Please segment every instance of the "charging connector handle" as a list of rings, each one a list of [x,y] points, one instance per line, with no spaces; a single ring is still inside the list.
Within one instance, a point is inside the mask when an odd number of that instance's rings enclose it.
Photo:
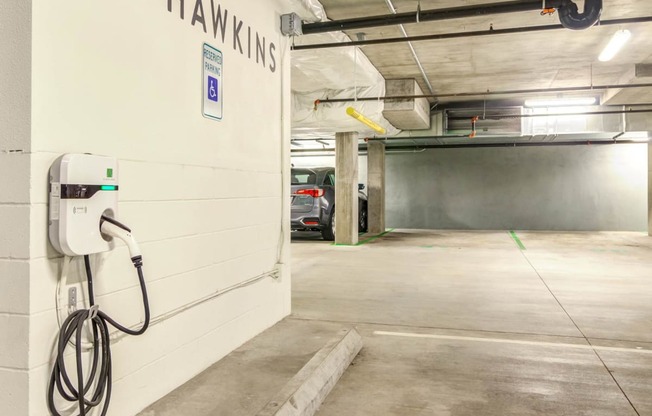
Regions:
[[[130,252],[131,259],[135,262],[141,258],[141,253],[138,245],[129,228],[112,218],[106,216],[102,216],[100,224],[100,229],[102,234],[124,241]]]

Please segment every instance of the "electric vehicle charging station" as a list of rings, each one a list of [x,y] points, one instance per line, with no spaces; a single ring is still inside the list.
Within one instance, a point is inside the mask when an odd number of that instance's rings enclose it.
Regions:
[[[68,256],[78,256],[110,251],[111,242],[101,234],[99,226],[102,216],[113,218],[117,216],[119,183],[118,178],[118,164],[116,158],[86,154],[67,154],[58,158],[50,169],[49,230],[50,242],[57,251]]]
[[[76,305],[68,305],[69,314],[61,325],[57,347],[57,357],[50,379],[48,391],[48,407],[52,415],[68,414],[75,406],[80,416],[88,414],[94,408],[102,406],[101,415],[106,414],[110,402],[112,377],[109,325],[128,335],[141,335],[147,330],[150,320],[149,303],[142,268],[142,258],[138,245],[129,228],[116,219],[118,208],[119,174],[117,158],[87,154],[65,154],[57,159],[50,169],[49,222],[49,238],[53,247],[64,256],[71,257],[83,256],[86,270],[89,309],[76,309]],[[133,329],[119,324],[96,305],[93,287],[93,277],[90,255],[110,251],[114,246],[115,238],[122,240],[128,247],[131,260],[138,273],[145,315],[144,321],[139,329]],[[76,357],[76,367],[74,371],[66,369],[65,356],[68,345],[74,346]],[[84,373],[82,355],[87,350],[92,351],[93,360],[86,376]],[[69,409],[59,410],[55,402],[55,390],[63,400],[74,403]],[[86,344],[82,341],[88,333],[92,334],[92,341]]]

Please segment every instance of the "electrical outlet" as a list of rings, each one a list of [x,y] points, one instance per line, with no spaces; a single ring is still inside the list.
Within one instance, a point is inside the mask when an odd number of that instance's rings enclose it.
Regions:
[[[70,310],[74,311],[78,309],[76,307],[77,303],[77,289],[78,288],[74,287],[69,288],[68,306],[69,310]]]

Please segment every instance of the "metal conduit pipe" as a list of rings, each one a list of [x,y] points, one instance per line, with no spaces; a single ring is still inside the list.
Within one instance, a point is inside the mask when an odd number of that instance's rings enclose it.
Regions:
[[[340,20],[303,24],[303,35],[336,31],[342,31],[366,28],[433,21],[489,15],[541,10],[543,4],[542,0],[529,0],[525,1],[514,1],[482,5],[456,7],[452,8],[410,12]]]
[[[532,114],[510,115],[494,115],[486,116],[485,119],[493,120],[526,118],[549,117],[581,116],[603,115],[630,114],[652,113],[652,109],[643,109],[639,110],[614,110],[590,112],[563,113],[543,114]],[[449,117],[448,120],[469,120],[469,117]]]
[[[504,95],[521,95],[551,93],[573,92],[590,91],[597,91],[613,89],[648,88],[652,87],[652,83],[639,83],[635,84],[610,84],[604,85],[582,86],[566,87],[516,90],[492,91],[455,93],[445,94],[433,94],[413,95],[374,97],[358,97],[357,101],[372,101],[403,100],[423,98],[453,98]],[[320,99],[315,101],[315,105],[330,103],[355,102],[356,98],[338,98],[336,99]]]
[[[401,145],[386,147],[386,154],[391,154],[393,149],[398,153],[405,153],[406,150],[421,151],[433,149],[453,149],[476,148],[505,148],[528,147],[553,147],[576,146],[611,145],[644,144],[650,142],[643,140],[599,140],[595,141],[587,140],[578,140],[576,141],[544,142],[511,142],[489,143],[455,144],[427,145]],[[320,150],[301,149],[292,151],[293,156],[318,156],[323,154],[334,153],[334,149]],[[359,152],[366,152],[366,146],[359,146]]]
[[[565,29],[565,25],[560,24],[556,25],[544,25],[499,29],[493,29],[478,31],[462,32],[438,34],[425,35],[406,37],[376,39],[357,41],[316,44],[296,45],[291,47],[292,50],[299,50],[322,49],[355,46],[363,46],[396,43],[441,40],[472,37],[491,36],[524,33]],[[600,22],[600,26],[605,26],[629,24],[652,22],[652,16],[643,16],[639,17],[604,20]]]
[[[583,13],[579,13],[578,5],[572,0],[524,0],[518,1],[505,2],[482,5],[465,6],[443,9],[437,9],[393,14],[313,23],[307,23],[303,25],[303,35],[336,31],[342,31],[375,27],[435,21],[491,15],[532,11],[550,8],[555,8],[559,10],[560,21],[565,28],[576,30],[586,29],[598,22],[603,8],[602,0],[585,0],[585,8]]]

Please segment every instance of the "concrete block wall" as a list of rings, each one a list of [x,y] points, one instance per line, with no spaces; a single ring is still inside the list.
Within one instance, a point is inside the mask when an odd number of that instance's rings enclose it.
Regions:
[[[29,369],[29,347],[30,247],[30,120],[31,46],[31,0],[19,1],[0,2],[0,138],[0,335],[0,406],[0,415],[28,415]]]
[[[1,152],[0,173],[11,169],[10,180],[0,181],[0,280],[0,331],[11,334],[0,341],[0,415],[46,415],[45,393],[52,364],[52,348],[58,329],[54,295],[63,260],[49,245],[47,233],[48,168],[60,154],[85,152],[116,156],[120,164],[120,219],[131,226],[142,248],[152,313],[157,322],[142,337],[124,337],[113,343],[114,394],[109,415],[133,415],[290,313],[290,273],[287,265],[289,177],[289,43],[279,32],[279,15],[287,10],[283,1],[258,0],[244,4],[235,0],[148,2],[39,2],[20,19],[16,14],[23,0],[9,0],[17,8],[8,17],[29,34],[27,80],[20,93],[29,93],[26,143],[21,154]],[[124,245],[92,259],[99,307],[125,325],[138,325],[143,318],[138,282]],[[224,120],[219,122],[202,117],[202,43],[207,42],[224,53]],[[279,268],[281,279],[268,278],[183,311],[184,307],[226,288]],[[254,48],[250,58],[247,42],[248,28],[266,39],[265,66]],[[212,29],[217,6],[227,13],[225,38]],[[77,285],[84,279],[80,260],[73,261],[69,283]],[[243,22],[240,45],[234,41],[234,20]],[[17,147],[3,138],[1,149]],[[0,45],[15,54],[14,47],[0,40]],[[204,23],[197,13],[196,4],[201,4]]]
[[[456,149],[432,150],[414,154],[387,154],[387,226],[399,228],[434,229],[600,231],[645,231],[647,227],[648,166],[646,144],[630,145],[485,149]]]

